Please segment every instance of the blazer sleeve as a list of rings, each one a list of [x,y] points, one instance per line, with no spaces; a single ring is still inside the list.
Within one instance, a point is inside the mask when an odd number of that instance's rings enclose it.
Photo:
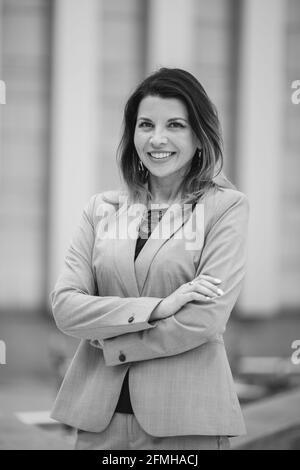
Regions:
[[[158,321],[154,329],[128,334],[110,339],[104,340],[103,351],[106,366],[112,366],[120,364],[119,356],[122,357],[122,363],[148,360],[176,355],[200,346],[205,343],[212,340],[220,340],[220,336],[224,332],[228,319],[240,292],[245,273],[247,228],[249,212],[249,205],[246,196],[242,193],[234,191],[229,203],[222,203],[215,221],[206,236],[196,275],[205,274],[222,279],[221,285],[224,295],[212,299],[205,303],[198,301],[189,302],[174,315]]]
[[[101,340],[131,332],[155,328],[154,324],[147,323],[152,311],[161,302],[162,298],[148,297],[129,297],[123,298],[116,296],[99,296],[92,266],[92,255],[94,244],[94,229],[92,216],[97,195],[96,193],[90,200],[84,209],[78,226],[66,255],[63,270],[56,283],[54,289],[50,294],[50,299],[54,317],[57,327],[66,334],[81,339],[92,340],[91,344],[97,346],[98,341],[101,345]]]

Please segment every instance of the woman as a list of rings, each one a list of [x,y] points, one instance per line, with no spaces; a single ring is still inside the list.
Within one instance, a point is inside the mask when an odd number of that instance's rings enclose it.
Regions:
[[[224,449],[229,447],[228,437],[243,434],[245,429],[222,337],[227,321],[239,294],[245,270],[248,205],[247,198],[224,178],[219,185],[214,178],[222,168],[222,154],[220,128],[216,110],[197,79],[184,70],[163,68],[143,81],[128,100],[124,116],[124,131],[120,146],[120,166],[126,190],[94,195],[86,206],[66,257],[64,269],[51,295],[54,316],[58,327],[66,334],[79,338],[81,342],[64,380],[55,404],[52,417],[78,429],[76,449]]]

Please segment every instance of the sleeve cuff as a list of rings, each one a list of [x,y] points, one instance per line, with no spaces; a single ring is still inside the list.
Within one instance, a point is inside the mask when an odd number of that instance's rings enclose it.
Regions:
[[[152,312],[155,308],[163,299],[151,297],[147,298],[143,297],[135,299],[134,305],[132,305],[124,311],[118,312],[114,317],[114,324],[112,325],[108,323],[111,322],[111,316],[106,326],[104,323],[101,332],[101,336],[96,333],[90,336],[91,344],[97,347],[100,345],[92,344],[97,340],[102,340],[101,348],[103,348],[103,340],[105,340],[130,333],[142,331],[155,327],[156,322],[148,323]]]

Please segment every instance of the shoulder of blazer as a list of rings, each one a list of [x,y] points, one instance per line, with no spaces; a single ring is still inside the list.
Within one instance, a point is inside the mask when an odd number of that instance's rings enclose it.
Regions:
[[[203,199],[204,207],[205,212],[207,216],[208,227],[211,227],[218,220],[229,210],[235,206],[238,206],[241,214],[248,218],[249,210],[249,202],[247,196],[243,193],[236,189],[228,188],[219,188],[219,187],[208,191],[208,192]]]
[[[85,212],[88,219],[93,226],[96,227],[100,220],[116,213],[120,208],[127,200],[127,192],[120,190],[111,190],[97,193],[90,197],[88,202],[85,207]]]
[[[128,196],[126,192],[122,190],[110,190],[102,192],[97,193],[92,196],[90,200],[90,203],[93,207],[93,211],[95,211],[99,206],[104,204],[104,205],[108,204],[109,205],[114,206],[115,209],[120,206],[125,202],[126,202]]]
[[[225,207],[225,208],[239,202],[245,201],[246,204],[248,201],[248,199],[246,195],[240,191],[236,189],[230,188],[224,188],[220,187],[209,196],[213,198],[214,198],[216,203],[218,207]]]

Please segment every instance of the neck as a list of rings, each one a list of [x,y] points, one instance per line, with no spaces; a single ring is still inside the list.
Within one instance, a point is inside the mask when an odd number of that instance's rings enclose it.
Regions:
[[[150,177],[149,184],[149,189],[153,197],[151,201],[152,204],[170,205],[179,199],[180,193],[179,189],[181,181],[167,182],[158,181],[158,179]]]

